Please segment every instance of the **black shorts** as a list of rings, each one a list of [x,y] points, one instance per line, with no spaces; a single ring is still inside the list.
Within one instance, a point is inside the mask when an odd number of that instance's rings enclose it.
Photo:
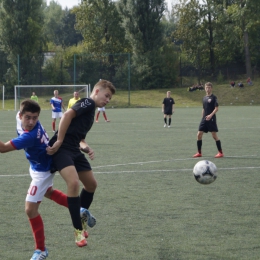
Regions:
[[[79,151],[81,150],[75,151],[69,150],[62,148],[60,148],[53,156],[53,163],[56,169],[59,171],[69,166],[75,166],[77,172],[85,171],[89,171],[92,170],[92,169],[89,163],[84,154]]]
[[[165,110],[164,113],[166,115],[172,115],[172,110]]]
[[[206,132],[204,133],[213,132],[218,132],[218,129],[216,121],[216,117],[212,117],[211,120],[208,121],[203,118],[200,123],[199,128],[198,130],[201,131]]]

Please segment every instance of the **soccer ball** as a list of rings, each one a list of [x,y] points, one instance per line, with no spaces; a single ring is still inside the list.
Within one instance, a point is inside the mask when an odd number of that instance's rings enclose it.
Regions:
[[[217,168],[215,164],[210,161],[206,160],[202,160],[202,161],[197,162],[193,169],[193,173],[196,180],[198,182],[202,184],[209,184],[215,181],[217,177]]]

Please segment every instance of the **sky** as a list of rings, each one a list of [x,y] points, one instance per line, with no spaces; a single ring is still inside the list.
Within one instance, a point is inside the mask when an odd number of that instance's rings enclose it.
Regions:
[[[76,6],[82,1],[78,0],[54,0],[57,2],[61,5],[64,10],[67,6],[70,10],[73,6]],[[166,0],[166,1],[168,5],[168,7],[171,7],[171,4],[173,0]],[[50,4],[48,3],[52,0],[47,0],[47,4]]]

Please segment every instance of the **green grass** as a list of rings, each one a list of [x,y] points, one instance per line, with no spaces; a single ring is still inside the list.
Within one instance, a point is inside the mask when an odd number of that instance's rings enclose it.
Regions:
[[[181,88],[176,87],[171,89],[142,90],[134,91],[126,91],[118,90],[107,107],[109,108],[113,107],[118,108],[142,108],[147,107],[154,108],[161,107],[162,101],[166,95],[166,91],[171,90],[174,99],[177,107],[196,107],[201,106],[202,99],[205,94],[205,91],[188,92],[187,87]],[[245,106],[260,105],[260,81],[254,81],[254,86],[246,86],[242,89],[237,88],[230,88],[229,83],[221,84],[214,84],[213,93],[218,97],[220,105],[231,106]],[[50,106],[49,102],[50,96],[39,96],[39,102],[43,110],[50,110]],[[62,93],[66,89],[61,89],[60,93],[64,100],[65,107],[72,96],[68,93]],[[4,105],[5,109],[3,110],[10,110],[14,109],[14,100],[6,100]],[[0,110],[3,107],[1,99],[0,104]]]
[[[89,231],[88,247],[78,249],[74,244],[73,230],[68,210],[46,199],[42,202],[40,209],[45,225],[46,244],[49,250],[49,259],[100,260],[107,259],[116,260],[147,259],[178,260],[258,260],[260,255],[259,204],[260,191],[259,166],[259,108],[250,106],[230,107],[222,106],[218,113],[219,136],[221,140],[225,157],[221,159],[213,158],[217,151],[216,146],[210,134],[205,134],[203,138],[203,159],[209,159],[217,165],[219,174],[217,180],[209,185],[198,184],[192,175],[192,168],[199,159],[190,158],[196,151],[196,134],[202,108],[177,108],[173,116],[172,128],[163,128],[163,116],[160,108],[120,109],[108,109],[107,114],[112,123],[105,123],[101,114],[99,122],[94,124],[86,139],[95,152],[96,159],[91,162],[98,184],[91,210],[97,219],[97,225]],[[1,170],[0,179],[0,220],[1,226],[0,259],[8,260],[29,259],[33,251],[33,241],[28,221],[24,211],[24,202],[30,179],[28,172],[28,163],[25,159],[23,151],[18,151],[0,155]],[[7,141],[15,136],[15,111],[5,111],[0,113],[1,127],[0,125],[1,141]],[[51,111],[41,111],[41,121],[51,137]],[[57,173],[54,180],[54,187],[66,192],[65,182]]]

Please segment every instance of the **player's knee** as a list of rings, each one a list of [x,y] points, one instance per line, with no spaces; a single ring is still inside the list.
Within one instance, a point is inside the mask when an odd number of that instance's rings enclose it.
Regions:
[[[78,193],[79,192],[80,184],[78,179],[74,179],[76,180],[71,180],[68,182],[67,183],[68,188],[70,191]]]
[[[30,218],[34,218],[39,214],[37,209],[29,206],[27,204],[25,207],[25,212],[28,217],[28,218],[32,219]]]

